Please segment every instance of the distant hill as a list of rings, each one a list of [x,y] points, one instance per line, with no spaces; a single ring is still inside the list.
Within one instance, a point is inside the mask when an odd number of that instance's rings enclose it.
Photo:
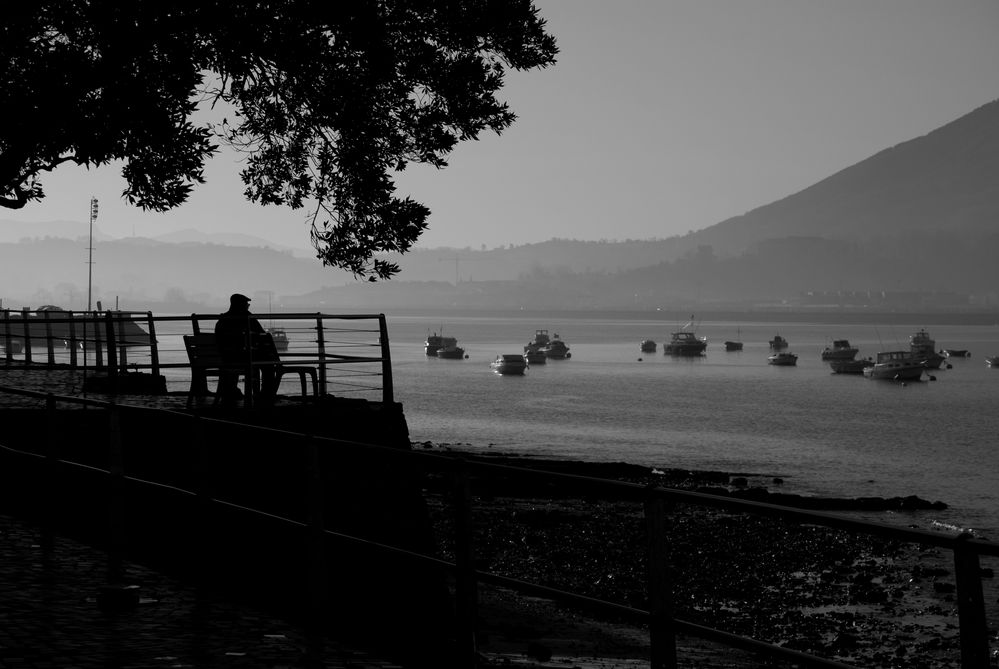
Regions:
[[[869,243],[906,235],[946,233],[956,238],[986,234],[999,228],[999,99],[925,135],[884,150],[797,193],[683,237],[684,251],[706,243],[720,256],[733,256],[749,250],[764,240],[785,237],[813,237]]]
[[[185,231],[150,239],[103,240],[95,257],[95,281],[108,293],[132,295],[139,302],[168,292],[218,303],[230,292],[270,291],[297,305],[436,306],[539,308],[662,308],[672,305],[823,302],[835,304],[885,302],[888,292],[913,304],[999,307],[999,264],[993,259],[999,242],[999,101],[995,101],[927,134],[882,151],[799,192],[707,228],[678,237],[618,242],[554,239],[541,243],[493,249],[417,249],[407,254],[385,256],[401,265],[402,273],[390,283],[359,284],[347,273],[323,267],[312,257],[299,257],[257,237]],[[0,289],[7,305],[15,297],[37,303],[66,303],[61,296],[87,283],[81,245],[42,237],[77,239],[86,234],[87,225],[63,221],[29,226],[0,221]]]

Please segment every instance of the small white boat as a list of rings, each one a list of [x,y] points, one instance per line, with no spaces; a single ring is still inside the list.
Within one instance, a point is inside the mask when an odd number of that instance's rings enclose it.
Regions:
[[[887,380],[904,381],[919,380],[926,368],[922,360],[910,351],[889,351],[878,353],[875,364],[864,369],[863,373],[867,378]]]
[[[985,358],[986,365],[993,368],[999,368],[999,356],[990,356]]]
[[[490,365],[495,373],[503,375],[523,375],[527,368],[528,364],[524,355],[518,354],[503,354],[497,356],[495,360]]]
[[[793,353],[781,351],[773,354],[768,357],[769,364],[779,366],[796,366],[798,356]]]

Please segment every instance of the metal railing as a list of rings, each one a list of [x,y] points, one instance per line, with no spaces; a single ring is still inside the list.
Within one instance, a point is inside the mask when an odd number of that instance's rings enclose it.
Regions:
[[[164,375],[166,384],[178,392],[186,392],[191,383],[190,366],[182,336],[212,330],[219,314],[197,314],[174,316],[155,316],[150,312],[108,311],[6,310],[0,311],[0,345],[3,349],[2,362],[8,366],[30,366],[65,367],[106,374],[112,391],[119,387],[118,380],[130,373],[147,373],[155,377]],[[288,350],[279,351],[280,361],[299,366],[314,366],[317,372],[320,395],[332,393],[342,396],[380,394],[383,402],[394,402],[391,360],[385,314],[274,313],[252,315],[263,324],[279,323],[287,335]]]
[[[109,410],[108,434],[110,461],[100,468],[108,478],[108,485],[119,490],[124,483],[162,488],[170,494],[198,497],[204,505],[223,505],[253,515],[297,527],[314,538],[320,536],[383,552],[403,562],[446,568],[455,579],[456,635],[463,667],[477,665],[476,627],[479,584],[494,584],[526,594],[551,598],[649,626],[652,669],[677,667],[677,634],[689,635],[802,666],[847,669],[850,665],[675,618],[665,549],[668,539],[665,521],[669,504],[679,503],[719,508],[951,550],[954,560],[962,669],[984,669],[990,666],[988,637],[979,556],[999,557],[999,543],[976,539],[966,534],[951,536],[922,530],[855,519],[840,515],[713,495],[464,459],[454,456],[338,440],[239,424],[240,429],[259,430],[281,453],[280,439],[305,441],[311,454],[301,480],[307,481],[309,508],[306,522],[208,496],[212,483],[201,481],[190,490],[129,476],[125,469],[124,444],[117,416],[123,411],[151,411],[175,417],[178,426],[200,450],[211,447],[201,439],[205,424],[225,425],[225,421],[179,413],[1,387],[0,392],[44,399],[48,412],[56,412],[58,403],[84,404]],[[573,490],[642,502],[648,546],[647,608],[641,609],[476,569],[471,475],[497,475],[523,481],[553,482],[571,485]],[[454,561],[330,530],[323,525],[323,493],[315,484],[324,480],[317,449],[325,447],[377,456],[381,468],[397,464],[405,472],[445,472],[452,478]],[[47,445],[39,445],[43,452],[29,452],[0,445],[5,454],[27,458],[46,458]],[[306,562],[316,570],[322,559],[321,542],[313,540]],[[62,465],[93,470],[96,464],[59,460]],[[317,572],[308,579],[317,584],[324,578]],[[111,531],[120,534],[126,530],[118,524]],[[123,545],[120,535],[110,545]]]

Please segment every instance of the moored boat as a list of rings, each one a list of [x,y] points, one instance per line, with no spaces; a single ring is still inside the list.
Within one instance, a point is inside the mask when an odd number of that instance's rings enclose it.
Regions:
[[[657,348],[657,345],[655,341],[651,339],[646,339],[641,341],[640,348],[641,352],[652,353],[656,352]]]
[[[524,356],[529,365],[545,364],[547,359],[545,352],[541,347],[533,344],[529,344],[524,347]]]
[[[495,360],[490,365],[495,373],[503,375],[524,375],[528,364],[524,356],[520,354],[502,354],[497,356]]]
[[[828,346],[821,352],[821,358],[823,361],[844,360],[853,360],[860,349],[850,345],[849,341],[845,339],[833,340],[830,346]]]
[[[743,342],[739,340],[728,340],[724,342],[724,346],[726,351],[739,351],[743,350]],[[741,328],[736,332],[741,339]]]
[[[971,357],[971,353],[965,349],[943,349],[943,355],[947,357]]]
[[[777,351],[787,348],[789,346],[789,342],[779,334],[776,334],[769,342],[770,349]]]
[[[428,335],[424,343],[425,355],[429,357],[434,357],[437,355],[437,351],[443,346],[444,337],[435,332],[431,335],[428,331]]]
[[[442,341],[441,345],[436,352],[436,357],[444,359],[463,359],[466,357],[464,348],[460,347],[457,342],[456,338],[452,337],[442,337]]]
[[[275,347],[278,352],[286,352],[289,347],[289,340],[285,329],[280,327],[272,327],[267,328],[267,332],[271,334]]]
[[[862,374],[866,368],[873,366],[876,363],[870,359],[852,359],[848,360],[833,360],[827,361],[833,373],[840,374]]]
[[[772,365],[781,366],[796,366],[798,356],[796,354],[784,351],[780,351],[773,354],[768,357],[768,363]]]
[[[679,356],[698,356],[703,355],[707,346],[707,342],[705,338],[698,338],[692,331],[681,330],[676,332],[671,333],[671,339],[664,347],[664,353],[668,355]]]
[[[552,359],[569,359],[571,356],[568,345],[559,337],[558,333],[554,333],[547,345],[541,348],[547,358]]]
[[[921,329],[910,336],[910,353],[927,369],[939,369],[945,357],[935,351],[936,342],[929,335],[925,329]]]
[[[926,367],[916,354],[910,351],[889,351],[878,353],[875,364],[863,369],[864,376],[874,379],[904,381],[919,380]]]

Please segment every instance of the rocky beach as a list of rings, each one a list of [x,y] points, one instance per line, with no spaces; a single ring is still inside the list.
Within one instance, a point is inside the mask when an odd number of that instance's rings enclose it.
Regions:
[[[858,666],[932,669],[961,666],[952,557],[949,550],[689,504],[675,504],[668,515],[667,544],[676,618]],[[508,479],[484,478],[473,481],[476,568],[637,608],[646,608],[646,535],[641,503],[585,495],[560,485],[524,485]],[[648,633],[618,619],[486,586],[480,594],[480,651],[497,666],[573,666],[588,667],[641,666],[648,658]],[[462,457],[636,483],[743,497],[785,505],[842,512],[888,510],[905,515],[906,525],[925,528],[920,510],[939,508],[943,503],[911,497],[884,499],[803,498],[779,493],[779,481],[754,481],[750,475],[647,468],[623,463],[566,462],[475,452]],[[681,666],[718,667],[766,665],[759,657],[681,636],[677,646]],[[449,557],[451,512],[443,482],[430,480],[428,498],[442,554]],[[982,560],[991,641],[995,647],[996,596],[989,562]],[[415,444],[415,448],[461,453],[461,446]]]

